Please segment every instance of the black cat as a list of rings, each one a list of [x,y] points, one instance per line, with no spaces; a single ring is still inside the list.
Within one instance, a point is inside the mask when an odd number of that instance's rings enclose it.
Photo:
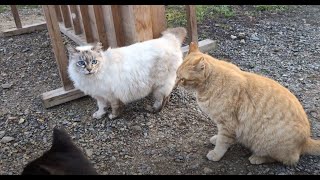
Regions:
[[[42,156],[27,164],[23,171],[21,175],[96,175],[98,174],[90,162],[85,156],[81,150],[73,143],[70,137],[65,130],[61,129],[57,129],[56,126],[53,131],[53,140],[51,149],[45,152]]]

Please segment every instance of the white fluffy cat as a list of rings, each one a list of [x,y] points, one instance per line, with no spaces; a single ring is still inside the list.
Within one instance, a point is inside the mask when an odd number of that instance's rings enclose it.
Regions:
[[[108,116],[111,120],[119,115],[122,106],[130,102],[141,99],[152,93],[155,100],[152,110],[154,112],[160,112],[168,99],[169,95],[173,89],[176,77],[176,71],[183,61],[181,46],[186,36],[186,29],[181,27],[177,28],[170,28],[163,32],[160,38],[137,43],[124,47],[112,49],[110,48],[103,52],[101,42],[94,46],[80,46],[75,49],[69,47],[70,57],[68,72],[71,79],[74,83],[75,87],[79,89],[97,100],[98,110],[93,114],[93,118],[99,119],[106,113],[105,108],[110,104],[113,112]]]

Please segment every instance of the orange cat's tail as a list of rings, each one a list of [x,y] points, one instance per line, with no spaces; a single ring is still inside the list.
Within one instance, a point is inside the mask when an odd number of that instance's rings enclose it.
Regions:
[[[315,155],[320,155],[320,140],[316,140],[309,138],[306,142],[302,150],[303,155],[304,154]]]
[[[173,34],[180,42],[182,44],[187,34],[187,30],[183,27],[177,27],[175,28],[169,28],[162,32],[162,35],[169,34]]]

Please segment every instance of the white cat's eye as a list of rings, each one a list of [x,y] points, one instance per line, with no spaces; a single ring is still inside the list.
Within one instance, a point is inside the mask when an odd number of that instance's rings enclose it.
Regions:
[[[95,59],[90,62],[93,64],[97,64],[99,62]]]
[[[83,61],[78,61],[77,64],[78,66],[83,67],[87,64]]]

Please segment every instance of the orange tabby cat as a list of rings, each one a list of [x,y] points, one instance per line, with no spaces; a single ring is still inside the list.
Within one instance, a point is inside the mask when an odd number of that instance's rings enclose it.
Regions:
[[[288,165],[296,165],[299,160],[301,154],[320,155],[320,141],[311,139],[310,136],[310,125],[305,112],[298,100],[290,91],[273,80],[256,74],[242,71],[236,66],[230,63],[216,59],[200,52],[196,44],[191,43],[189,52],[181,66],[177,69],[177,84],[196,92],[197,101],[201,109],[217,124],[218,134],[210,138],[210,142],[216,147],[207,154],[208,159],[214,161],[218,161],[222,158],[229,147],[236,141],[251,149],[253,153],[249,159],[250,163],[257,164],[278,161]]]

